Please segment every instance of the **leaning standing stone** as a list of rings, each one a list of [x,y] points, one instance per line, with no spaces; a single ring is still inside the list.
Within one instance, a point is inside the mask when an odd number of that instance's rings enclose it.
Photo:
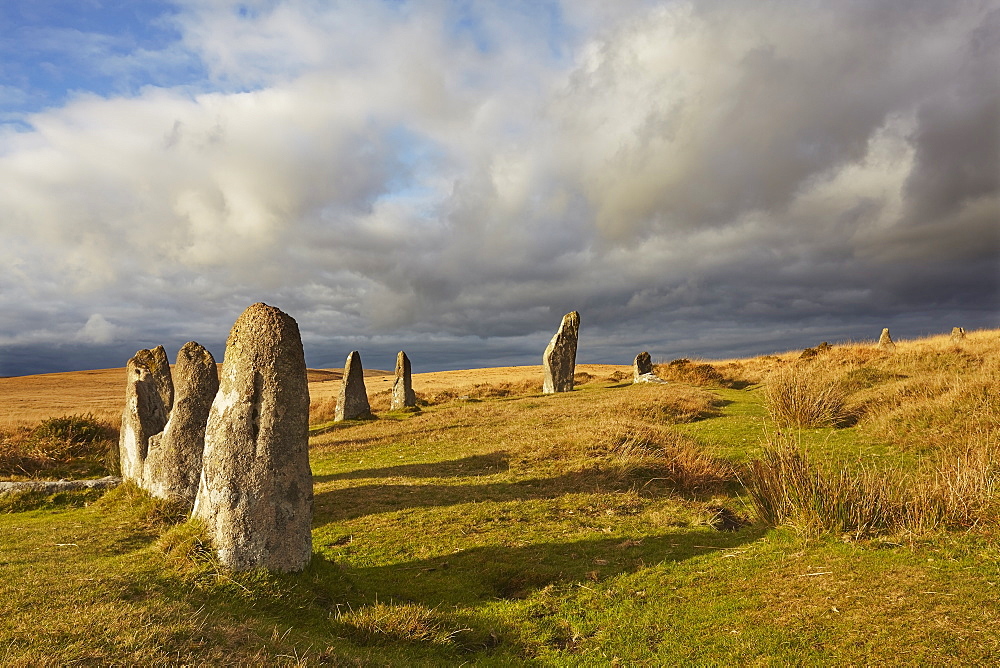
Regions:
[[[951,334],[951,341],[957,342],[965,339],[966,333],[963,327],[953,327]]]
[[[634,360],[633,367],[634,382],[640,382],[640,377],[646,374],[651,374],[653,371],[653,367],[651,357],[649,353],[644,351],[638,354]]]
[[[579,312],[574,311],[565,315],[558,330],[549,343],[545,350],[543,357],[543,393],[569,392],[573,389],[574,382],[575,362],[580,322]]]
[[[308,455],[308,425],[309,395],[303,349],[296,321],[278,309],[259,302],[249,307],[235,323],[228,338],[219,389],[208,416],[201,479],[192,515],[205,523],[221,564],[231,570],[246,570],[259,567],[285,572],[302,570],[311,559],[312,479]]]
[[[162,433],[151,437],[144,473],[144,487],[153,495],[161,498],[182,500],[188,509],[192,507],[197,493],[201,471],[207,421],[212,404],[219,387],[217,365],[210,352],[196,342],[188,342],[179,351],[173,372],[176,395],[173,409]]]
[[[126,380],[125,407],[122,415],[119,445],[119,456],[122,475],[124,479],[131,480],[142,486],[144,466],[148,451],[150,438],[163,431],[168,419],[169,409],[164,403],[161,391],[163,384],[157,382],[157,378],[148,366],[148,361],[156,358],[151,350],[140,350],[128,362],[126,368]],[[165,364],[157,370],[161,377],[165,374],[168,379],[170,373],[169,364]]]
[[[878,348],[884,350],[888,350],[890,351],[895,349],[895,345],[890,336],[889,328],[884,328],[880,336],[878,343]]]
[[[335,413],[335,422],[370,415],[370,406],[368,401],[360,355],[359,351],[352,351],[347,358]]]
[[[412,407],[416,405],[416,398],[412,386],[411,365],[409,360],[404,351],[399,351],[397,357],[390,409],[395,410],[407,407]]]

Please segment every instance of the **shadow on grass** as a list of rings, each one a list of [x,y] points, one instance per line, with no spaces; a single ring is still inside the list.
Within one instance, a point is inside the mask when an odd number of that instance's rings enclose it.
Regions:
[[[584,585],[631,573],[665,562],[674,563],[720,551],[730,550],[760,539],[767,529],[755,525],[736,532],[718,532],[705,528],[697,530],[676,530],[657,535],[639,535],[632,537],[598,538],[561,543],[543,543],[517,547],[497,546],[477,547],[438,557],[390,565],[355,569],[344,567],[362,600],[377,593],[379,600],[416,601],[429,606],[477,605],[487,601],[522,599],[550,585]]]
[[[506,453],[497,452],[484,455],[476,455],[456,460],[431,463],[409,464],[378,468],[356,470],[335,474],[315,476],[313,481],[319,483],[334,480],[371,478],[414,477],[437,478],[488,475],[509,471],[509,462]]]
[[[394,628],[390,621],[395,607],[401,611],[423,610],[428,622],[456,630],[446,651],[500,656],[537,657],[540,652],[567,649],[561,613],[543,593],[550,586],[568,593],[576,588],[597,589],[603,581],[649,568],[736,549],[761,538],[767,530],[761,527],[748,527],[738,532],[718,533],[707,530],[679,530],[661,534],[589,539],[558,543],[542,543],[516,547],[498,546],[476,547],[437,557],[381,566],[355,568],[346,565],[339,567],[341,575],[352,583],[348,601],[342,603],[352,611],[334,622],[338,634],[364,646],[402,642],[416,646],[426,639],[407,636],[409,627]],[[512,609],[502,619],[492,614],[479,615],[476,609],[499,600],[526,600],[527,605]],[[315,553],[313,561],[328,564],[325,568],[338,569],[335,550],[330,561]],[[377,614],[380,624],[374,629],[363,621]],[[542,598],[532,604],[531,599],[541,594]],[[567,594],[555,594],[559,600]]]
[[[433,484],[373,484],[316,492],[314,498],[314,526],[357,518],[367,515],[398,511],[410,508],[435,507],[487,501],[502,502],[553,499],[571,493],[626,491],[639,488],[650,494],[673,492],[690,499],[707,499],[713,492],[720,491],[720,487],[693,492],[675,488],[667,478],[658,477],[656,470],[637,470],[625,475],[618,472],[592,468],[548,478],[536,478],[514,482],[451,485]]]

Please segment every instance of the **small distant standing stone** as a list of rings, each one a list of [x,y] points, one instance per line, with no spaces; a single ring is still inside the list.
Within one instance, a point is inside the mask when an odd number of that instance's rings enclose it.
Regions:
[[[219,387],[218,371],[215,360],[209,351],[196,342],[188,342],[179,351],[173,372],[176,395],[173,409],[162,433],[151,437],[143,475],[144,487],[154,496],[167,499],[180,499],[191,509],[197,493],[201,471],[207,421],[212,404]]]
[[[951,334],[951,340],[957,342],[965,339],[966,335],[964,328],[960,327],[953,327]]]
[[[878,348],[891,351],[895,349],[895,345],[890,335],[889,328],[884,328],[880,336],[878,343]]]
[[[227,342],[219,390],[211,406],[206,430],[202,474],[192,516],[204,522],[222,566],[237,571],[260,568],[281,572],[301,571],[310,561],[312,552],[311,528],[313,501],[313,485],[308,452],[309,395],[305,362],[299,330],[295,320],[276,308],[259,302],[249,307],[234,324]]]
[[[128,362],[126,368],[125,408],[122,415],[119,445],[119,455],[122,477],[142,485],[144,466],[148,451],[150,438],[163,431],[168,419],[169,409],[164,403],[161,391],[163,387],[162,378],[164,374],[169,378],[169,363],[156,368],[160,378],[160,383],[148,365],[151,360],[156,364],[157,356],[151,350],[140,350]]]
[[[558,330],[549,343],[544,352],[543,359],[544,376],[543,381],[543,393],[569,392],[573,389],[574,383],[575,363],[580,323],[580,314],[574,310],[564,316]]]
[[[653,371],[653,366],[650,354],[645,351],[638,354],[634,359],[633,366],[634,382],[640,382],[640,377],[646,374],[651,374]]]
[[[393,383],[392,394],[390,409],[395,410],[407,407],[412,407],[416,405],[416,398],[412,386],[411,364],[404,351],[400,351],[397,355],[394,384]]]
[[[346,362],[335,414],[335,422],[367,416],[371,413],[364,380],[364,374],[359,351],[353,351],[348,356]]]

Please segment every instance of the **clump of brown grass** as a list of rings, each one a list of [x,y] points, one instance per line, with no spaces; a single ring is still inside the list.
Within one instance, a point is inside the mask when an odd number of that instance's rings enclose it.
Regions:
[[[337,397],[329,397],[311,401],[309,409],[309,424],[313,425],[326,423],[331,421],[335,418],[337,402]]]
[[[685,383],[693,385],[711,387],[733,387],[740,388],[748,386],[754,382],[746,378],[741,364],[735,362],[721,363],[696,362],[686,358],[679,358],[664,364],[654,364],[654,373],[659,377],[665,380]]]
[[[740,473],[739,477],[751,500],[760,520],[771,525],[788,525],[803,535],[814,536],[828,533],[837,535],[848,534],[858,538],[878,534],[893,528],[898,519],[897,503],[893,500],[895,489],[881,474],[865,468],[850,471],[843,469],[831,473],[820,470],[801,448],[784,443],[776,446],[772,443],[765,449],[761,458],[748,463]]]
[[[108,474],[117,468],[117,434],[110,424],[97,419],[91,414],[49,418],[34,427],[19,427],[0,434],[0,477],[35,477],[39,476],[82,477]]]
[[[996,446],[985,442],[972,443],[964,452],[943,455],[921,470],[914,472],[893,468],[876,468],[859,464],[834,470],[817,465],[798,444],[786,437],[768,443],[761,458],[748,463],[738,476],[747,491],[760,519],[771,525],[788,525],[807,537],[829,534],[863,538],[888,533],[924,533],[940,529],[967,529],[980,525],[997,523],[998,498],[997,493],[1000,476]]]
[[[849,421],[852,416],[847,406],[846,395],[839,385],[823,376],[810,373],[809,370],[799,365],[780,368],[771,374],[765,383],[765,405],[772,419],[779,425],[805,428],[840,425]]]
[[[669,384],[637,384],[628,389],[631,395],[628,401],[623,403],[622,412],[647,421],[674,424],[687,423],[720,415],[723,401],[718,395],[698,388],[683,385]]]
[[[692,494],[719,490],[734,479],[734,471],[728,463],[705,453],[704,448],[693,439],[673,430],[654,427],[634,420],[616,419],[601,427],[586,453],[589,458],[599,460],[603,465],[616,469],[621,476],[635,477],[641,475],[651,476],[669,482],[676,490]]]

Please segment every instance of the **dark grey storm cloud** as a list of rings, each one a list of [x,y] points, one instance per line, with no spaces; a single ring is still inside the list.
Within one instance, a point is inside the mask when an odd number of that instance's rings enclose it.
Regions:
[[[196,59],[204,77],[184,86],[148,86],[129,98],[79,94],[64,106],[33,113],[0,131],[0,375],[121,364],[138,346],[199,340],[220,357],[227,330],[242,308],[259,299],[281,307],[299,320],[311,366],[340,366],[349,350],[361,349],[367,366],[388,367],[396,350],[406,348],[417,370],[534,362],[565,311],[582,311],[581,361],[627,362],[642,348],[661,358],[762,353],[838,340],[873,338],[886,325],[899,337],[1000,325],[1000,1],[797,2],[550,2],[517,7],[436,2],[339,5],[290,0],[239,13],[231,3],[179,2],[170,19],[181,38],[162,57]]]

